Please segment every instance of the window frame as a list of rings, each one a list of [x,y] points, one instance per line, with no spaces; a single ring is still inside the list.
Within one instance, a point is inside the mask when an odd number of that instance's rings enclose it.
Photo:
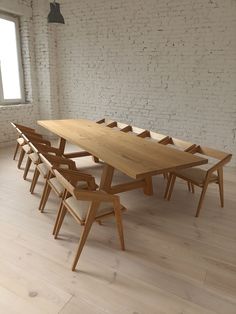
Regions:
[[[22,61],[21,44],[19,20],[19,16],[12,15],[7,13],[4,13],[0,11],[0,18],[14,22],[15,25],[16,39],[17,54],[18,62],[19,77],[21,94],[21,98],[15,99],[4,99],[3,90],[2,80],[1,71],[1,63],[0,66],[0,105],[18,104],[25,103],[25,96],[24,81],[23,66]]]

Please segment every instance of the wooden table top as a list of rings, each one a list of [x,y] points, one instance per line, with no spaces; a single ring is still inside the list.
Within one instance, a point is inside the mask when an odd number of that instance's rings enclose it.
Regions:
[[[195,166],[207,163],[207,159],[178,150],[171,147],[141,138],[127,133],[121,132],[89,120],[76,119],[69,119],[65,120],[39,120],[38,124],[68,141],[69,142],[77,145],[116,169],[135,179],[142,178],[148,175],[153,175],[173,170]]]

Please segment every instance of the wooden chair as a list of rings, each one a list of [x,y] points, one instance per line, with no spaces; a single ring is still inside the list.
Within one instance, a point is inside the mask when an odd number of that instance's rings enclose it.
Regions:
[[[191,153],[192,152],[194,152],[197,145],[193,143],[186,141],[181,140],[173,137],[169,137],[165,142],[165,145],[171,145],[176,149]],[[190,182],[187,181],[188,190],[194,193],[194,185]],[[164,198],[166,198],[168,193],[170,182],[170,180],[168,180],[164,196]]]
[[[57,179],[54,173],[54,168],[58,169],[61,165],[65,164],[60,162],[56,163],[54,162],[54,158],[51,157],[51,155],[43,153],[39,153],[40,160],[48,167],[48,174],[46,179],[44,188],[39,207],[39,211],[43,212],[49,196],[51,191],[55,191],[53,192],[60,198],[61,198],[63,194],[64,188]],[[80,189],[85,189],[96,190],[97,186],[94,181],[94,178],[90,175],[81,173],[78,169],[74,169],[73,165],[73,170],[68,168],[68,170],[64,169],[64,173],[70,175],[71,179],[76,186],[82,188]],[[88,180],[86,182],[79,180],[82,178],[80,177],[84,177]]]
[[[28,154],[32,153],[32,150],[29,144],[29,142],[38,143],[45,144],[43,145],[51,146],[51,145],[50,141],[43,139],[44,138],[40,135],[36,135],[31,133],[25,133],[27,132],[22,133],[21,131],[18,132],[21,132],[21,136],[22,137],[18,138],[18,143],[21,145],[19,146],[21,151],[20,154],[17,167],[20,169],[22,162],[24,158],[25,154]]]
[[[16,156],[18,151],[20,150],[20,155],[18,163],[18,168],[20,168],[23,158],[24,155],[22,151],[22,147],[26,144],[23,138],[22,137],[23,131],[25,134],[29,134],[33,139],[34,137],[38,139],[43,138],[42,135],[39,134],[35,132],[33,132],[26,130],[24,131],[20,129],[16,128],[15,129],[18,133],[18,137],[16,141],[16,147],[15,152],[13,158],[14,160]]]
[[[65,190],[54,228],[55,232],[54,237],[57,238],[59,232],[64,219],[66,213],[70,213],[75,220],[79,223],[84,225],[84,229],[80,238],[79,245],[74,260],[72,267],[72,271],[74,271],[89,233],[92,225],[95,220],[99,220],[106,217],[111,215],[115,215],[119,238],[120,239],[121,249],[123,250],[125,249],[121,214],[121,210],[125,208],[120,204],[119,196],[115,195],[108,194],[102,191],[96,191],[82,190],[79,188],[74,187],[72,183],[70,183],[70,177],[64,175],[63,170],[55,170],[54,172],[56,177],[60,183],[64,186]],[[81,180],[87,181],[87,178],[81,177]],[[104,206],[104,203],[107,204],[107,206]]]
[[[19,136],[18,138],[22,137],[20,136],[22,135],[18,132],[20,131],[21,132],[25,132],[23,131],[30,133],[36,133],[35,129],[28,127],[24,125],[19,124],[11,122],[11,124],[16,131],[17,131]],[[17,140],[16,146],[13,157],[13,160],[15,160],[16,156],[20,146],[21,146],[22,140],[19,141]]]
[[[169,179],[168,190],[166,194],[167,200],[170,200],[173,190],[176,177],[180,178],[188,182],[201,188],[202,190],[199,201],[195,217],[198,217],[200,212],[205,195],[207,188],[210,183],[214,183],[218,184],[219,188],[220,199],[221,207],[225,206],[224,205],[223,182],[223,166],[228,163],[231,159],[232,155],[224,152],[206,147],[200,146],[196,146],[190,153],[197,153],[212,158],[217,161],[207,170],[199,167],[195,167],[179,170],[177,170],[170,174]]]
[[[35,187],[37,183],[38,179],[40,175],[46,180],[49,172],[48,166],[39,158],[40,160],[38,164],[36,165],[33,177],[30,188],[31,195],[32,193],[33,195]],[[55,166],[60,167],[64,167],[70,169],[77,169],[74,161],[64,157],[56,155],[51,155],[47,154],[47,159],[49,159],[51,163]],[[45,152],[44,155],[45,157]]]
[[[55,155],[58,156],[62,156],[61,151],[58,149],[54,147],[48,145],[44,143],[35,141],[34,140],[30,141],[27,137],[23,135],[24,138],[27,143],[30,147],[31,148],[27,153],[28,157],[24,171],[23,177],[25,181],[26,180],[31,164],[37,165],[40,161],[39,152],[42,152]]]

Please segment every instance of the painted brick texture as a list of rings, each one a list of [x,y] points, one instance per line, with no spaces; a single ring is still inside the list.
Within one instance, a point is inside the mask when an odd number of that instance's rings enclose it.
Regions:
[[[16,137],[15,131],[13,129],[10,124],[11,121],[17,122],[23,124],[35,127],[36,123],[35,122],[37,118],[38,114],[37,89],[36,91],[35,84],[36,80],[35,65],[34,43],[33,38],[33,22],[31,18],[23,16],[19,18],[20,26],[21,47],[23,67],[24,75],[25,87],[26,104],[18,105],[12,105],[0,106],[0,145],[3,146],[8,144],[12,142]],[[19,4],[22,4],[26,6],[31,7],[31,0],[26,0],[22,1],[18,0]]]
[[[60,96],[60,117],[85,117],[93,119],[109,116],[142,127],[232,152],[236,154],[235,142],[236,122],[236,18],[236,1],[198,0],[153,1],[135,0],[94,0],[86,1],[64,0],[61,6],[67,24],[57,33],[58,77]]]
[[[23,106],[12,106],[0,108],[0,143],[5,143],[14,139],[15,135],[9,125],[9,121],[14,120],[20,123],[35,125],[37,119],[71,118],[82,117],[97,119],[107,116],[145,128],[157,131],[194,142],[233,152],[234,156],[232,164],[236,164],[236,45],[236,0],[201,0],[197,1],[189,0],[147,0],[92,0],[88,1],[76,0],[61,0],[61,9],[66,21],[66,25],[48,25],[46,19],[50,3],[46,0],[17,0],[22,5],[32,6],[33,18],[21,17],[22,49],[27,100],[30,104]]]
[[[47,0],[18,0],[19,5],[30,7],[33,11],[32,17],[21,16],[19,19],[20,23],[20,33],[22,48],[22,59],[24,71],[25,90],[26,98],[26,104],[18,105],[12,105],[0,106],[0,145],[3,146],[15,140],[16,135],[9,123],[12,121],[31,126],[37,127],[37,119],[55,119],[59,117],[58,106],[57,77],[55,72],[56,66],[56,27],[47,24],[47,18],[49,4]],[[40,132],[45,132],[41,128]]]

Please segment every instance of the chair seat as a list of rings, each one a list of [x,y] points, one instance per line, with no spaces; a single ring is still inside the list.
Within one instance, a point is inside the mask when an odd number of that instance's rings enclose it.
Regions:
[[[58,181],[56,177],[54,177],[50,179],[49,178],[48,182],[52,188],[58,195],[60,197],[62,196],[64,189],[63,185],[61,185],[59,181]],[[78,182],[77,187],[81,188],[82,189],[86,189],[88,187],[87,184],[88,183],[82,182]]]
[[[37,153],[33,152],[34,153],[30,153],[29,156],[33,163],[36,164],[40,161],[40,159]]]
[[[77,214],[81,221],[85,221],[91,202],[89,201],[83,201],[77,200],[73,197],[69,197],[63,202]],[[101,215],[112,213],[114,210],[112,206],[107,205],[107,206],[102,203],[97,210],[97,214],[96,217],[100,216]]]
[[[25,140],[21,137],[17,139],[18,144],[22,146],[24,143],[25,145]]]
[[[190,168],[179,170],[174,171],[174,174],[183,179],[185,179],[193,182],[200,186],[204,184],[204,182],[207,172],[206,170],[201,168],[195,167],[191,168]],[[217,181],[218,177],[216,176],[218,175],[212,174],[210,178],[210,182],[212,182]]]
[[[30,154],[32,151],[32,149],[29,144],[26,144],[22,146],[22,147],[26,154]]]

